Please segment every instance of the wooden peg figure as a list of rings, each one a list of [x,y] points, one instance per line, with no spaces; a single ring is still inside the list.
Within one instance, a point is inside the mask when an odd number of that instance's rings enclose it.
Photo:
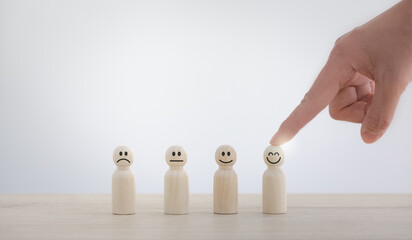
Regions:
[[[265,150],[263,155],[264,161],[268,168],[263,174],[262,187],[262,203],[263,213],[270,214],[281,214],[287,212],[287,204],[286,183],[286,179],[281,167],[284,161],[284,154],[282,149],[278,146],[268,146]]]
[[[166,173],[164,179],[164,210],[165,214],[188,214],[189,194],[189,187],[188,176],[186,172],[183,167],[187,161],[187,154],[184,148],[180,146],[175,145],[168,148],[165,154],[166,163],[169,165],[169,169]]]
[[[117,167],[113,174],[112,179],[112,210],[113,214],[126,215],[135,213],[135,177],[133,173],[130,169],[130,166],[133,162],[133,152],[129,147],[125,146],[119,146],[114,150],[113,155],[113,160]]]
[[[232,146],[228,145],[221,145],[216,151],[215,155],[215,159],[218,165],[219,165],[219,169],[215,173],[214,178],[213,199],[214,213],[219,214],[236,214],[238,210],[238,184],[237,175],[232,166],[235,164],[237,156],[236,152]]]

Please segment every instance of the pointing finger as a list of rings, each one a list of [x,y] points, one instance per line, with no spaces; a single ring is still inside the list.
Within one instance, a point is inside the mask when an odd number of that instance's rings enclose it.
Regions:
[[[301,102],[281,125],[277,133],[272,138],[270,142],[273,145],[280,145],[288,141],[292,138],[310,121],[331,102],[338,92],[340,88],[340,84],[351,77],[354,73],[354,71],[342,58],[333,56],[332,57],[333,52],[327,63],[320,73],[312,86]]]

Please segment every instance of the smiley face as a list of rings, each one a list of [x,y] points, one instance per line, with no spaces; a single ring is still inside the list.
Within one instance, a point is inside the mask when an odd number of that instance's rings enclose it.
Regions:
[[[182,146],[176,145],[172,145],[174,146],[170,146],[166,151],[165,156],[166,163],[171,167],[180,167],[184,166],[187,161],[187,154],[185,150]]]
[[[133,162],[133,153],[131,149],[129,147],[125,146],[119,146],[114,150],[113,155],[113,160],[115,164],[119,167],[126,167],[130,166]]]
[[[236,152],[232,146],[228,145],[223,145],[219,147],[218,147],[215,154],[215,159],[218,165],[221,166],[233,166],[237,159],[237,155]]]
[[[283,151],[280,146],[275,146],[269,145],[265,150],[263,156],[265,162],[267,166],[271,167],[272,166],[280,166],[283,164],[284,160],[284,155]]]

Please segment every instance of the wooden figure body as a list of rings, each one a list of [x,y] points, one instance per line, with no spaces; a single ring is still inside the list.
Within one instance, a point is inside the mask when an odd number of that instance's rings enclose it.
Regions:
[[[278,146],[268,146],[264,152],[264,161],[268,167],[266,171],[264,172],[262,182],[262,205],[263,213],[270,214],[281,214],[287,212],[287,203],[286,182],[286,178],[281,168],[284,161],[284,154],[282,149]]]
[[[219,214],[236,214],[238,210],[238,181],[236,172],[233,170],[233,166],[236,161],[237,156],[234,148],[228,145],[224,145],[219,147],[216,151],[215,155],[215,159],[219,167],[214,176],[213,197],[213,201],[214,213]]]
[[[189,185],[188,176],[186,172],[183,167],[187,160],[187,154],[183,147],[179,146],[172,146],[167,149],[165,156],[166,161],[170,168],[166,173],[164,179],[164,214],[188,214],[189,196]]]
[[[112,213],[120,215],[135,214],[135,177],[133,173],[129,168],[133,161],[133,154],[130,148],[123,146],[118,146],[114,151],[113,156],[113,160],[117,167],[113,174],[112,179]]]

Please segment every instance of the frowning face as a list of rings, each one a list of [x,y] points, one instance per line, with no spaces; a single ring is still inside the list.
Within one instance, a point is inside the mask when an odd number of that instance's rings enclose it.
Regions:
[[[284,160],[284,155],[283,151],[280,146],[274,146],[270,145],[265,149],[263,157],[265,162],[267,166],[271,167],[272,166],[280,166],[283,164]]]
[[[219,147],[218,147],[215,154],[215,159],[218,165],[223,166],[232,166],[236,162],[237,156],[236,152],[232,146],[228,145],[223,145]]]
[[[172,146],[170,146],[166,151],[165,155],[165,159],[167,164],[172,167],[180,167],[184,166],[187,160],[187,154],[185,150],[182,146],[176,145]]]
[[[133,153],[131,149],[129,147],[125,146],[119,146],[114,150],[113,155],[113,160],[115,164],[119,167],[126,167],[130,166],[133,162]]]

